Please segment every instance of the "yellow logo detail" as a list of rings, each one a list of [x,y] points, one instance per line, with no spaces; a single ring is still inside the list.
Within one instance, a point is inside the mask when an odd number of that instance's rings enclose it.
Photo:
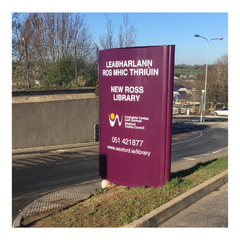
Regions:
[[[114,112],[113,114],[112,112],[110,116],[113,121],[115,117],[115,116]]]

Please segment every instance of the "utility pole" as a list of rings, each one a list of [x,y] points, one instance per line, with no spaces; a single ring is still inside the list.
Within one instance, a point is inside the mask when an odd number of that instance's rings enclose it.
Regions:
[[[76,83],[76,87],[78,87],[77,82],[77,62],[76,49],[76,45],[75,47],[74,43],[72,43],[74,47],[75,53],[75,73]]]
[[[24,41],[25,45],[26,57],[26,62],[27,72],[27,76],[28,90],[30,86],[30,85],[29,81],[30,83],[29,78],[29,69],[28,54],[27,43],[24,38],[21,39]]]
[[[97,63],[98,61],[98,53],[99,49],[97,45],[94,43],[92,44],[95,46],[97,53]]]
[[[92,44],[95,46],[97,53],[97,66],[98,64],[98,53],[99,49],[98,46],[94,43]],[[98,67],[97,68],[98,70]]]

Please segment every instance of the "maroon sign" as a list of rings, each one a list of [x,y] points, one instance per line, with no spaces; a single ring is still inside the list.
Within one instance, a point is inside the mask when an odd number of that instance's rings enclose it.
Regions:
[[[99,50],[99,125],[100,175],[102,178],[118,184],[136,187],[142,186],[153,187],[163,186],[166,182],[170,180],[171,146],[172,108],[173,83],[174,65],[174,54],[175,46],[171,45],[166,45],[162,46],[124,48],[103,50]]]

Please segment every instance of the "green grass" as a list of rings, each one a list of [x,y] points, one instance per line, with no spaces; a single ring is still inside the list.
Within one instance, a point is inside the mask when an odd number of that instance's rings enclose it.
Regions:
[[[134,188],[115,185],[111,185],[109,188],[103,189],[99,189],[88,199],[77,204],[71,208],[71,211],[65,210],[46,219],[41,219],[41,226],[62,227],[120,227],[138,219],[176,197],[194,187],[220,173],[228,168],[228,156],[225,156],[207,163],[200,163],[190,169],[171,174],[171,180],[165,186],[158,188],[153,187],[149,188],[145,187]]]
[[[186,75],[190,75],[190,74],[194,75],[198,76],[196,75],[202,74],[206,71],[204,70],[198,70],[184,69],[174,69],[174,74],[178,74],[181,75],[181,74]]]

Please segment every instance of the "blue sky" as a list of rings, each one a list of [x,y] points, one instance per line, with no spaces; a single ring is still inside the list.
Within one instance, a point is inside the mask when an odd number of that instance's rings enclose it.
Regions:
[[[156,12],[127,12],[129,18],[130,22],[134,24],[138,32],[135,46],[145,46],[171,44],[175,45],[175,64],[187,64],[191,65],[198,64],[206,64],[207,46],[207,41],[203,39],[193,37],[196,33],[208,39],[222,37],[223,41],[215,40],[210,42],[209,51],[209,64],[214,63],[219,58],[225,54],[228,54],[228,12]],[[101,12],[86,12],[82,11],[81,13],[85,15],[85,19],[94,37],[94,41],[101,50],[101,47],[99,37],[107,34],[106,23],[106,12],[108,13],[114,26],[114,38],[117,42],[120,24],[123,24],[123,16],[126,12],[115,12],[111,11]],[[64,12],[77,12],[75,11],[66,11]],[[26,12],[35,12],[33,11],[23,11]],[[57,10],[52,12],[58,12]]]
[[[223,37],[223,41],[215,40],[210,42],[209,49],[209,64],[214,63],[218,57],[219,58],[225,54],[228,54],[228,13],[167,13],[151,13],[136,12],[132,13],[128,13],[129,19],[135,26],[138,31],[137,37],[136,46],[141,46],[158,45],[171,44],[176,45],[175,58],[175,64],[181,64],[183,63],[192,65],[197,64],[205,64],[207,51],[207,41],[203,39],[194,37],[195,33],[201,35],[209,40],[213,38]],[[99,41],[99,35],[106,35],[106,23],[105,12],[99,13],[85,13],[86,19],[94,35],[96,44],[101,48]],[[116,41],[119,30],[119,27],[122,22],[123,13],[108,12],[114,25],[114,35]]]

